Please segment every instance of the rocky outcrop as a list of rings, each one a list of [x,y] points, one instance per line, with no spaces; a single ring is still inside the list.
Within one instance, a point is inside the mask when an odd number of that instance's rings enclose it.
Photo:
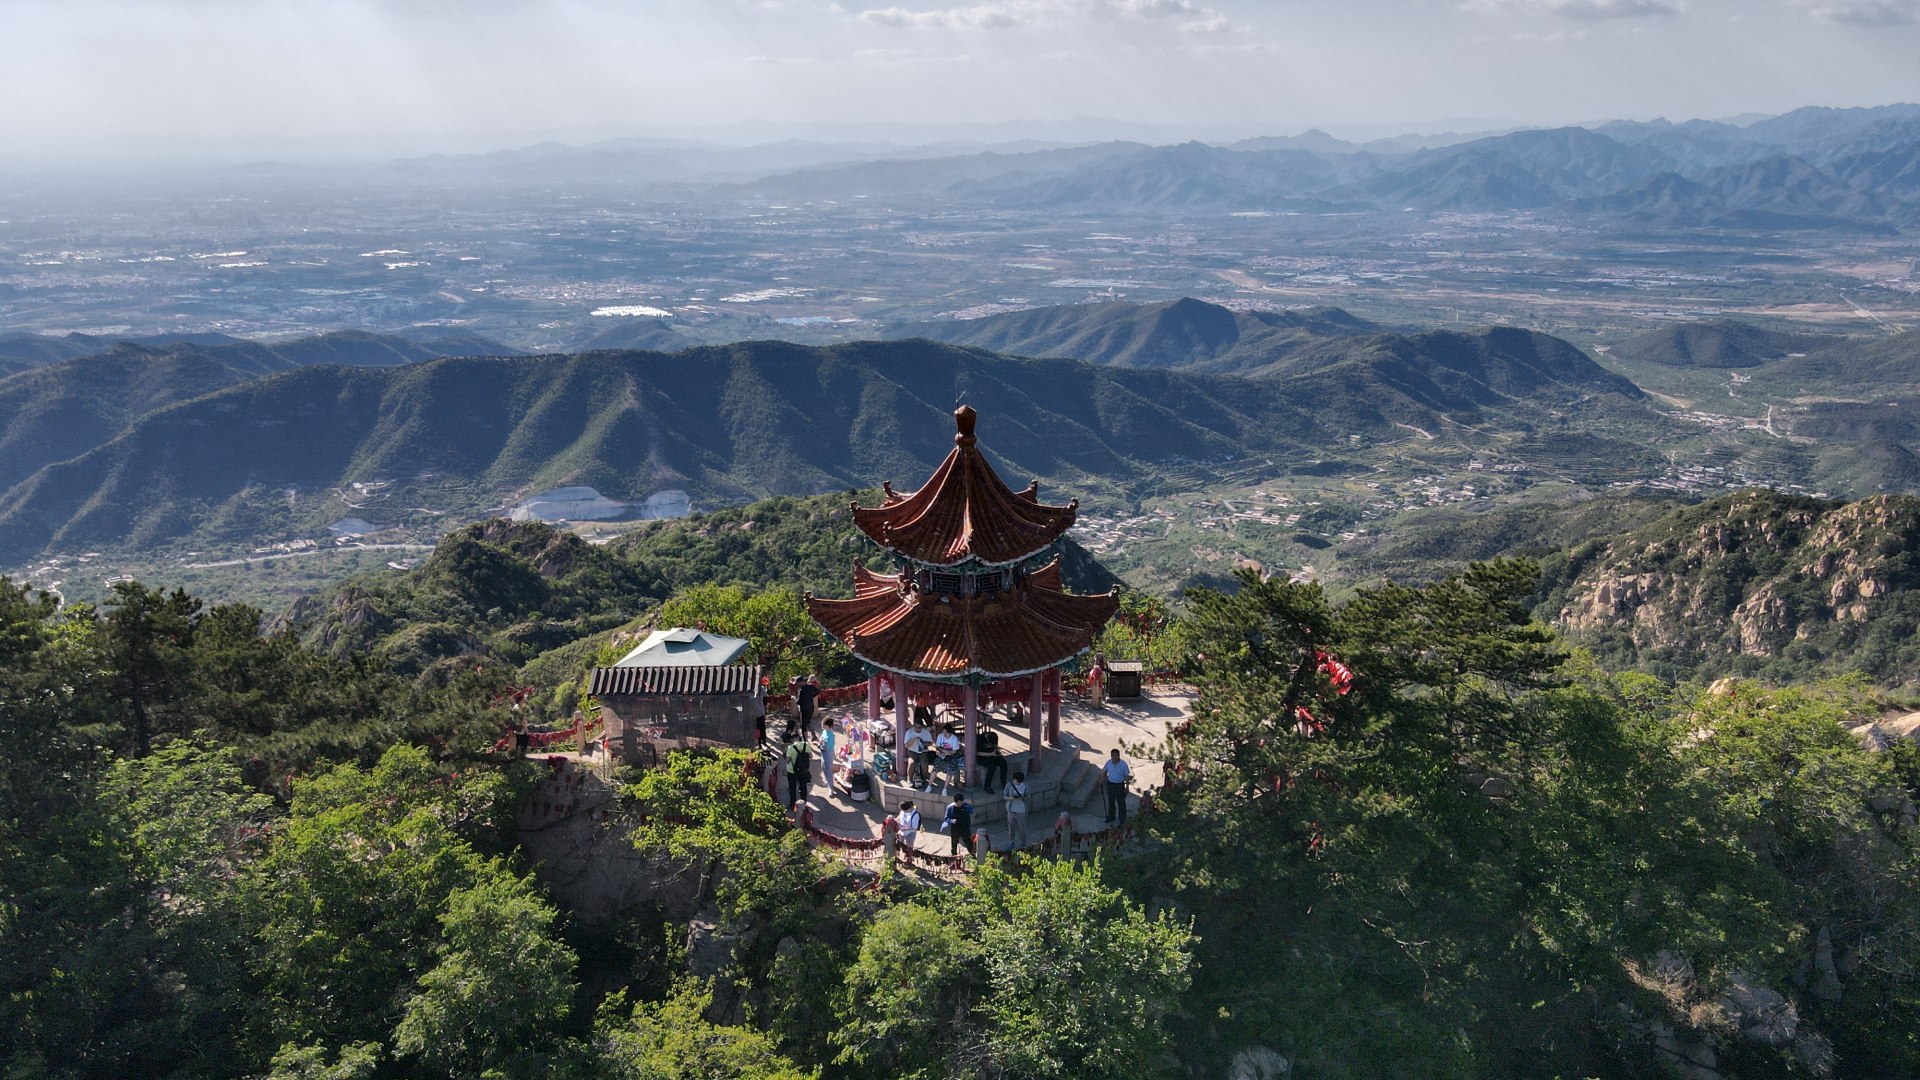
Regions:
[[[1273,1049],[1262,1046],[1255,1046],[1236,1052],[1230,1061],[1227,1073],[1228,1080],[1281,1080],[1292,1075],[1292,1065],[1288,1058]]]
[[[1665,1004],[1652,1015],[1624,1002],[1617,1003],[1619,1023],[1611,1028],[1628,1056],[1646,1056],[1661,1073],[1693,1080],[1724,1080],[1727,1059],[1747,1061],[1738,1074],[1745,1076],[1756,1061],[1770,1063],[1766,1075],[1785,1074],[1827,1077],[1834,1075],[1834,1051],[1829,1040],[1804,1020],[1794,1000],[1745,972],[1733,972],[1717,994],[1706,989],[1697,978],[1692,962],[1674,952],[1664,951],[1646,965],[1628,964],[1629,978]],[[1827,941],[1826,974],[1817,978],[1813,992],[1825,1000],[1838,1001],[1838,975],[1833,973],[1830,941],[1822,931],[1821,939]]]
[[[602,923],[641,905],[656,907],[672,920],[692,920],[701,909],[705,879],[700,868],[648,855],[635,848],[631,822],[617,809],[613,788],[595,772],[569,760],[557,766],[535,787],[519,810],[517,825],[522,846],[537,876],[573,918],[587,925]]]
[[[1559,567],[1549,614],[1568,633],[1625,643],[1640,654],[1679,660],[1741,657],[1776,658],[1791,652],[1828,653],[1856,641],[1876,620],[1899,608],[1898,599],[1920,584],[1920,498],[1882,495],[1852,503],[1834,503],[1758,491],[1745,492],[1676,512],[1641,529],[1580,550]]]

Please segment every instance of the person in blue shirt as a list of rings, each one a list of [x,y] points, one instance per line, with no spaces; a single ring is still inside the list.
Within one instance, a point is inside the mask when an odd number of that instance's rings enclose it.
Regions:
[[[1117,825],[1124,827],[1127,813],[1127,789],[1131,776],[1131,770],[1128,764],[1122,760],[1120,749],[1112,749],[1109,760],[1102,765],[1105,779],[1106,805],[1105,823]]]
[[[950,833],[950,855],[957,855],[961,847],[965,847],[969,854],[978,857],[973,837],[973,807],[962,791],[952,796],[952,801],[947,808],[941,829]]]

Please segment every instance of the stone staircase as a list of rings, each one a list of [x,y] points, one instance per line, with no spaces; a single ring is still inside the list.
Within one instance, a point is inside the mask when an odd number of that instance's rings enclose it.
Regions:
[[[1085,810],[1092,806],[1101,793],[1102,774],[1100,767],[1091,762],[1076,757],[1066,771],[1062,781],[1062,795],[1065,805],[1077,810]]]

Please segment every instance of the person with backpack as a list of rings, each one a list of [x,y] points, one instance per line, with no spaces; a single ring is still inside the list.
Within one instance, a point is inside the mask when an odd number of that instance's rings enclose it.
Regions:
[[[912,801],[903,801],[895,818],[898,838],[897,842],[900,849],[910,851],[914,849],[921,824],[921,816]]]
[[[1027,806],[1028,788],[1024,780],[1024,772],[1014,772],[1011,782],[1004,787],[1005,812],[1009,833],[1008,850],[1016,850],[1025,847],[1028,842],[1027,831]]]
[[[811,786],[809,749],[804,729],[797,735],[789,735],[786,751],[786,768],[788,784],[788,808],[790,812],[808,793]]]

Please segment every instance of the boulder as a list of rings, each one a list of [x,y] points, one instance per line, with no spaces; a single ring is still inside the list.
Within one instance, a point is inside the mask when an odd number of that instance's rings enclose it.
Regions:
[[[702,917],[693,920],[689,925],[686,947],[686,962],[689,973],[699,978],[714,979],[721,975],[732,962],[740,932],[737,927],[724,926],[714,920]]]
[[[1718,1003],[1737,1027],[1741,1040],[1774,1048],[1783,1048],[1793,1045],[1801,1020],[1796,1007],[1779,992],[1759,984],[1747,976],[1736,974]]]
[[[1256,1046],[1238,1051],[1230,1061],[1227,1080],[1280,1080],[1291,1075],[1291,1062],[1284,1056],[1268,1047]]]

